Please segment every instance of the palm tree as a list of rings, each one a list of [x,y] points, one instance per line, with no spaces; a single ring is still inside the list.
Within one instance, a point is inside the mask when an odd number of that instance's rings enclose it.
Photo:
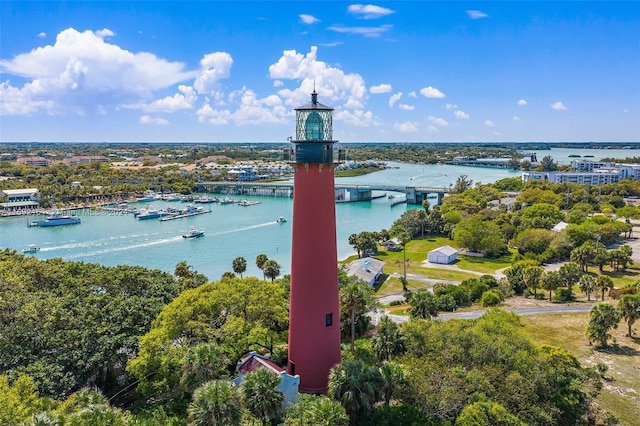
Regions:
[[[235,257],[237,258],[233,259],[232,266],[235,273],[239,274],[242,279],[242,275],[246,270],[247,266],[247,262],[245,258],[241,257]]]
[[[322,426],[349,426],[349,418],[343,406],[338,402],[324,395],[319,396],[304,394],[300,394],[298,401],[286,409],[283,425],[286,426],[311,425]]]
[[[380,361],[388,361],[391,357],[403,354],[406,350],[403,336],[398,325],[385,315],[380,320],[377,333],[372,337],[371,342],[373,352]]]
[[[590,321],[587,327],[586,333],[590,342],[596,341],[599,342],[601,347],[607,347],[607,342],[610,337],[609,330],[617,327],[620,320],[620,314],[612,305],[606,304],[597,304],[590,310]]]
[[[264,275],[268,278],[270,278],[272,282],[280,275],[280,265],[274,260],[267,260],[264,265],[263,270]]]
[[[558,271],[546,271],[541,274],[540,280],[540,284],[542,289],[549,291],[549,301],[553,300],[552,299],[552,291],[556,290],[560,286],[561,280],[560,275]]]
[[[584,246],[577,247],[572,250],[570,256],[571,261],[579,264],[580,268],[582,272],[588,272],[588,264],[589,260],[593,257],[593,251],[590,247],[583,245]]]
[[[418,290],[411,298],[411,302],[410,315],[414,318],[429,319],[433,316],[438,316],[438,303],[434,294],[426,290]]]
[[[525,268],[522,272],[522,279],[524,284],[530,292],[531,287],[534,291],[534,296],[537,296],[537,289],[539,285],[539,281],[542,273],[544,269],[538,266],[530,266]]]
[[[245,407],[253,414],[257,417],[268,423],[278,414],[281,409],[284,398],[284,394],[278,390],[281,378],[270,370],[264,369],[260,369],[252,373],[246,375],[242,384],[242,393]]]
[[[351,351],[355,353],[356,316],[356,313],[364,311],[373,304],[373,290],[366,282],[359,280],[350,283],[339,289],[340,308],[342,312],[347,312],[349,313],[351,333]]]
[[[578,282],[582,273],[582,272],[578,264],[569,262],[560,267],[559,271],[561,279],[563,283],[568,289],[570,297],[572,297],[572,286]]]
[[[266,277],[264,275],[264,268],[265,264],[268,260],[268,256],[267,258],[266,254],[258,254],[256,258],[256,265],[259,269],[263,271],[263,279],[267,280],[266,279]]]
[[[182,364],[182,376],[180,380],[181,384],[186,391],[192,392],[198,387],[207,382],[224,377],[226,373],[226,366],[230,363],[227,355],[214,343],[205,343],[188,349],[184,357]]]
[[[613,280],[609,277],[605,275],[599,275],[596,280],[596,288],[600,290],[601,290],[601,300],[604,301],[605,291],[608,289],[612,289],[614,286]]]
[[[596,289],[596,279],[590,275],[585,275],[581,276],[579,281],[579,285],[582,291],[587,294],[588,300],[589,302],[590,300],[590,296],[592,292]]]
[[[390,235],[391,235],[399,240],[403,246],[403,276],[406,281],[406,244],[411,240],[411,236],[408,231],[404,228],[400,226],[394,226],[390,231]]]
[[[193,276],[193,271],[191,270],[191,266],[188,265],[186,261],[180,261],[176,266],[174,271],[174,275],[178,277],[185,278],[192,278]]]
[[[356,416],[360,413],[371,410],[376,402],[379,400],[381,379],[378,369],[373,366],[369,366],[359,359],[353,360],[346,360],[332,368],[329,374],[329,395],[341,403],[349,415],[353,424],[356,424]]]
[[[636,320],[640,318],[640,293],[635,295],[623,295],[620,299],[618,303],[618,309],[622,318],[627,322],[628,330],[628,336],[631,337],[633,336],[632,327]]]
[[[390,362],[384,362],[379,369],[381,380],[381,393],[383,394],[385,403],[388,406],[393,395],[400,389],[401,389],[406,377],[403,369],[401,365]]]
[[[225,380],[215,380],[206,383],[195,390],[190,404],[188,410],[190,420],[192,425],[197,426],[214,425],[218,426],[225,425],[235,425],[240,423],[242,416],[242,407],[240,401],[240,395],[238,389],[229,382]]]

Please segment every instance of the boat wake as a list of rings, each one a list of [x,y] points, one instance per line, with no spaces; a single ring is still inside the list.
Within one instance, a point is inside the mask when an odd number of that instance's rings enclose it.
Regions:
[[[221,235],[239,232],[242,232],[250,230],[269,226],[274,226],[279,224],[274,221],[269,221],[271,222],[267,222],[255,225],[240,228],[223,231],[215,233],[211,234],[213,235]]]
[[[117,252],[142,248],[164,244],[172,243],[174,242],[183,240],[182,235],[174,237],[146,242],[138,244],[134,244],[121,247],[116,247],[102,250],[98,250],[90,252],[82,253],[77,254],[68,256],[69,259],[76,258],[80,258],[93,256],[100,255],[107,253]]]

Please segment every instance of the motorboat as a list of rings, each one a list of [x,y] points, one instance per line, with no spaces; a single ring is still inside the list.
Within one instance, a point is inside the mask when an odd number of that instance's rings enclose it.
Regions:
[[[50,215],[44,220],[40,221],[35,221],[28,224],[31,226],[48,227],[69,225],[81,223],[81,219],[73,214],[64,214],[56,208],[54,207]]]
[[[143,209],[139,211],[137,215],[134,216],[139,220],[154,219],[155,219],[163,217],[167,215],[168,214],[166,211],[162,210],[158,210],[153,208],[148,208],[150,209]]]
[[[137,198],[136,201],[139,202],[149,202],[156,201],[161,199],[161,195],[155,193],[154,191],[150,190],[146,190],[143,196],[144,197]]]
[[[40,248],[38,247],[34,244],[30,244],[28,247],[23,250],[23,253],[28,254],[30,254],[35,253],[40,251]]]
[[[183,238],[188,239],[192,238],[196,238],[200,237],[204,235],[204,231],[198,229],[194,227],[191,227],[188,233],[184,234],[183,233]]]
[[[280,216],[276,221],[276,223],[280,223],[281,224],[286,222],[286,218],[282,216]]]

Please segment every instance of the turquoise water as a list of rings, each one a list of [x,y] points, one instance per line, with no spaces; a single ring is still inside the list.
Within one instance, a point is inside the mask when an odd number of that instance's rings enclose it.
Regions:
[[[217,280],[226,271],[232,270],[232,259],[238,256],[244,257],[248,264],[246,275],[262,276],[255,264],[256,255],[263,253],[280,263],[282,274],[289,273],[290,267],[292,199],[254,197],[262,203],[251,206],[209,204],[204,206],[212,209],[211,213],[164,222],[153,220],[138,221],[133,216],[90,210],[78,211],[83,223],[79,225],[48,228],[28,227],[27,223],[43,216],[0,218],[0,248],[9,247],[21,251],[31,243],[41,247],[41,251],[33,255],[42,258],[60,257],[70,260],[99,263],[107,265],[132,264],[173,272],[176,264],[184,260],[196,270],[208,276],[210,280]],[[389,162],[390,169],[358,177],[335,179],[345,183],[448,187],[463,173],[475,182],[489,183],[507,177],[520,176],[519,172],[498,169],[436,165],[420,165]],[[368,202],[336,204],[338,256],[344,258],[354,253],[348,242],[348,236],[365,230],[376,231],[390,226],[409,206],[402,204],[391,207],[386,197]],[[205,230],[205,237],[185,240],[182,235],[188,231],[191,225]],[[178,206],[182,203],[154,202],[153,207],[162,208],[169,204]],[[614,150],[595,150],[595,155],[610,156]],[[282,224],[275,223],[280,215],[290,220]],[[576,150],[578,154],[588,155],[592,152]],[[617,150],[626,152],[624,156],[632,155],[635,151]],[[544,156],[555,151],[539,151]]]

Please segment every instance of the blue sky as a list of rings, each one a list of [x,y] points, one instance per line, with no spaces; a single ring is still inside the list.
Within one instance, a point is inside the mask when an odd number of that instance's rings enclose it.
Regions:
[[[474,2],[393,1],[369,3],[334,1],[155,1],[120,2],[4,1],[0,2],[0,141],[285,142],[295,129],[293,108],[306,103],[315,84],[321,102],[334,107],[334,138],[344,142],[531,141],[640,141],[640,1]]]

